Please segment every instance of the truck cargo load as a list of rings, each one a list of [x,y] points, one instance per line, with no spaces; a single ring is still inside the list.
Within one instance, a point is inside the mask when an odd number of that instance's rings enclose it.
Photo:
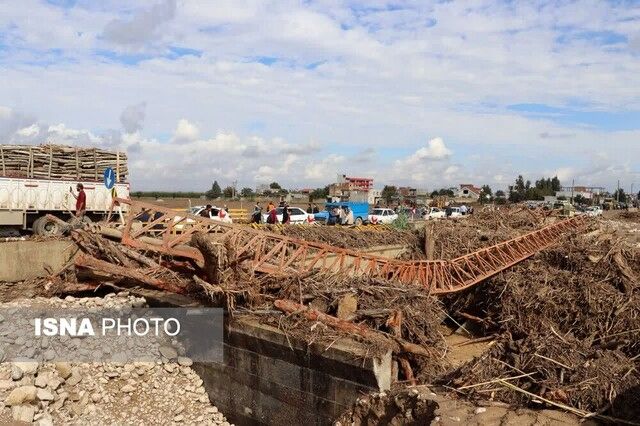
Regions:
[[[129,198],[127,153],[94,148],[87,148],[57,145],[43,145],[37,146],[0,144],[0,233],[6,234],[29,230],[41,235],[55,234],[58,228],[48,215],[52,215],[63,220],[69,220],[75,213],[75,199],[70,191],[71,187],[77,196],[76,186],[79,182],[83,185],[86,196],[86,206],[85,221],[100,220],[110,211],[114,197]],[[109,168],[113,170],[113,188],[106,188],[104,181],[104,172]]]

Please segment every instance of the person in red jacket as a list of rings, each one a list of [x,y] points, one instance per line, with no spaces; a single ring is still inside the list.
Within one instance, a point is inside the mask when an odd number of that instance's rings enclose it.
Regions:
[[[75,195],[71,187],[70,188],[70,192],[76,200],[76,206],[75,211],[76,209],[75,217],[81,217],[85,215],[86,209],[86,195],[84,191],[83,183],[78,183],[77,186],[78,195]]]

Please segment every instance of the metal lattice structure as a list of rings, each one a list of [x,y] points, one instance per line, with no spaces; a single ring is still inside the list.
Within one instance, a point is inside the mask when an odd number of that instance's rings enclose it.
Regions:
[[[354,275],[364,275],[424,286],[432,294],[441,294],[459,291],[470,287],[522,261],[555,243],[567,232],[580,228],[586,221],[585,216],[577,216],[559,221],[523,235],[451,260],[413,261],[398,260],[288,237],[243,226],[224,223],[146,203],[117,198],[120,203],[128,204],[130,208],[122,237],[122,243],[137,248],[190,258],[198,262],[204,262],[202,252],[187,245],[194,233],[203,232],[218,235],[226,239],[236,248],[235,256],[248,258],[255,271],[276,274],[290,271],[303,272],[317,269]],[[147,238],[150,234],[161,238],[155,239]],[[142,222],[135,221],[142,216],[146,219]],[[134,228],[134,223],[141,225]]]

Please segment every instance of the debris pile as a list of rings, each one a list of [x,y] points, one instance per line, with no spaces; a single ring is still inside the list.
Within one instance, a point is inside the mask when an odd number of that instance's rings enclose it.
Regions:
[[[638,292],[640,272],[640,251],[609,235],[598,230],[587,235],[577,236],[561,245],[539,254],[531,261],[518,265],[464,294],[451,296],[444,302],[451,314],[462,320],[473,317],[476,327],[484,334],[500,334],[499,338],[490,352],[448,374],[443,382],[456,388],[468,397],[489,398],[516,404],[545,401],[555,403],[580,415],[595,412],[609,411],[614,417],[630,419],[639,417],[638,404],[629,405],[627,399],[640,384],[640,373],[636,370],[640,348],[640,296]]]
[[[397,244],[407,245],[413,247],[418,245],[418,237],[414,232],[398,230],[386,226],[383,231],[377,229],[377,227],[371,227],[371,229],[358,229],[336,226],[286,226],[282,227],[268,226],[267,228],[272,232],[294,238],[310,241],[323,243],[342,248],[351,249],[364,249],[382,245]]]
[[[204,254],[204,266],[131,249],[80,229],[71,233],[83,253],[76,257],[75,265],[50,278],[50,287],[67,292],[74,281],[79,288],[106,286],[119,289],[135,284],[200,298],[204,303],[227,307],[232,315],[252,315],[304,340],[330,343],[338,337],[351,336],[371,346],[371,353],[391,349],[398,364],[398,378],[403,384],[435,383],[448,386],[457,396],[475,400],[486,399],[524,406],[553,405],[582,416],[601,413],[624,419],[638,417],[633,392],[640,384],[637,366],[640,343],[640,301],[638,294],[640,267],[638,247],[598,223],[585,235],[576,236],[464,292],[435,301],[423,289],[384,280],[316,272],[259,274],[251,266],[251,249],[239,256],[232,242],[222,234],[195,234],[190,243]],[[431,223],[414,235],[401,231],[377,232],[357,240],[344,230],[321,227],[285,227],[287,235],[308,239],[360,247],[403,241],[414,246],[423,259],[452,258],[539,228],[548,220],[543,214],[525,210],[507,210],[499,214],[481,211],[463,220]],[[447,359],[449,347],[440,331],[443,323],[455,328],[464,328],[481,337],[493,339],[488,353],[454,368]]]

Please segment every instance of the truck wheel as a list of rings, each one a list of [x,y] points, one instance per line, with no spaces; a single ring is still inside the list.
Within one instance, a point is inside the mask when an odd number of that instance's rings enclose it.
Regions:
[[[38,235],[37,230],[39,228],[40,224],[44,218],[45,217],[39,217],[35,219],[31,226],[31,227],[33,234],[34,234]]]
[[[34,222],[33,230],[36,235],[45,236],[54,236],[62,234],[62,230],[59,224],[55,221],[43,216]]]
[[[355,225],[358,226],[362,225],[363,221],[361,217],[357,217],[355,221]]]

